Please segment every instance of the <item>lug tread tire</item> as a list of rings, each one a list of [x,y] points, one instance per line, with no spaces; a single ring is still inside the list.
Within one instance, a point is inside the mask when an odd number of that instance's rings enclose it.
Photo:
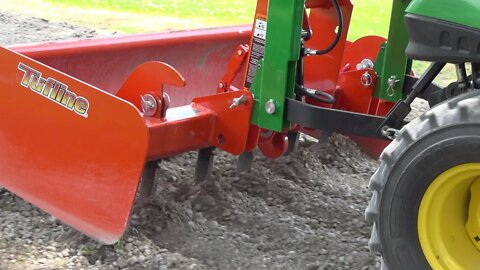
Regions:
[[[389,146],[385,148],[380,158],[380,166],[371,178],[369,187],[373,192],[371,199],[365,212],[365,217],[367,221],[373,224],[371,237],[369,243],[370,251],[382,257],[383,250],[379,228],[379,222],[381,213],[380,209],[382,200],[382,194],[386,185],[388,184],[388,179],[394,165],[411,146],[417,141],[435,131],[448,126],[476,122],[480,122],[480,97],[478,92],[474,91],[454,98],[436,106],[411,122],[400,131],[398,136]],[[382,269],[389,269],[382,258]],[[400,248],[395,252],[402,252]]]

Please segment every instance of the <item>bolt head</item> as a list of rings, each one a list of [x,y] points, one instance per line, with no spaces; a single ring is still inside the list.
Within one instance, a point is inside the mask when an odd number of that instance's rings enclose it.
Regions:
[[[364,87],[370,87],[372,85],[373,81],[373,79],[369,72],[365,72],[361,77],[361,82]]]
[[[268,114],[272,115],[276,112],[277,108],[276,103],[273,99],[268,101],[265,104],[265,110]]]
[[[219,83],[218,87],[221,89],[225,88],[225,84],[223,83]]]
[[[237,98],[234,98],[230,107],[232,109],[244,104],[245,104],[249,101],[248,100],[244,95],[241,96]]]
[[[400,82],[400,80],[398,80],[396,76],[391,76],[388,80],[387,82],[390,87],[393,88],[395,87],[398,82]]]
[[[238,56],[244,55],[243,54],[242,50],[238,50],[237,52]]]
[[[389,78],[388,80],[388,84],[391,88],[392,87],[395,85],[395,80],[393,78]]]
[[[368,59],[364,59],[356,66],[357,70],[370,69],[374,67],[374,62],[372,60]]]
[[[158,107],[158,103],[156,99],[153,95],[149,94],[147,94],[142,96],[141,97],[141,103],[142,111],[145,116],[150,117],[154,116],[157,112]]]

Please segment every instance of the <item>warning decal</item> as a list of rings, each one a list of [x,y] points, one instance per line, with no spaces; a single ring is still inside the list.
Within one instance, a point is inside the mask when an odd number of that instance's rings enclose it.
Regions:
[[[257,66],[258,61],[264,57],[264,53],[266,37],[267,27],[267,21],[263,19],[257,18],[255,22],[255,26],[253,34],[253,39],[252,43],[247,75],[245,83],[245,88],[250,88],[254,78],[256,72]]]

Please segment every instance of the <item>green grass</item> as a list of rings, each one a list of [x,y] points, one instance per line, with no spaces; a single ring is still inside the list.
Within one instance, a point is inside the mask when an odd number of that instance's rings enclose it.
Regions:
[[[146,0],[84,0],[80,1],[76,0],[44,0],[53,4],[63,6],[74,6],[88,9],[92,8],[112,11],[136,13],[151,16],[163,16],[183,18],[195,18],[203,20],[209,20],[213,23],[226,24],[244,23],[250,20],[254,11],[256,0],[233,1],[229,0],[225,1],[215,0]]]
[[[388,33],[392,4],[392,0],[352,0],[354,7],[353,17],[350,26],[349,37],[350,41],[366,35],[378,35],[386,37]]]
[[[226,0],[144,0],[137,1],[133,0],[43,0],[61,8],[75,7],[85,9],[85,13],[88,14],[88,9],[105,10],[116,12],[129,13],[137,15],[144,15],[146,20],[153,17],[161,18],[162,16],[189,19],[200,22],[201,25],[215,26],[239,24],[248,24],[252,22],[256,4],[256,0],[246,0],[242,1]],[[364,0],[352,0],[355,6],[351,27],[349,35],[349,39],[355,39],[365,35],[378,35],[387,36],[391,5],[392,1]],[[130,33],[141,31],[138,27],[129,27],[124,23],[118,23],[111,26],[114,30]],[[192,24],[192,28],[197,28],[195,24]]]

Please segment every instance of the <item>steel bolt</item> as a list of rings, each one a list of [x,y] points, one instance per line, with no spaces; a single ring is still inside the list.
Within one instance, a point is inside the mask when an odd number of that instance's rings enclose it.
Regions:
[[[141,103],[143,114],[148,117],[154,116],[157,111],[158,104],[156,99],[153,95],[149,94],[144,94],[146,95],[141,96]]]
[[[388,79],[387,83],[388,85],[387,93],[389,96],[393,96],[395,93],[395,87],[396,87],[398,82],[400,82],[401,81],[397,79],[397,76],[393,75]]]
[[[248,99],[243,95],[238,98],[234,98],[230,107],[230,109],[232,109],[248,102]]]
[[[363,59],[358,65],[357,63],[356,69],[359,70],[369,69],[374,67],[374,62],[372,60],[368,59]]]
[[[369,87],[372,85],[373,79],[369,72],[365,72],[361,77],[361,82],[363,86],[368,88]]]
[[[391,76],[388,80],[388,86],[393,89],[396,86],[398,82],[400,82],[394,74],[393,76]]]
[[[277,108],[275,100],[272,99],[268,101],[265,104],[265,110],[268,114],[272,115],[276,112]]]
[[[237,52],[238,56],[244,55],[243,54],[242,50],[238,50]]]
[[[218,87],[221,89],[224,89],[225,88],[225,84],[223,83],[219,83]]]

